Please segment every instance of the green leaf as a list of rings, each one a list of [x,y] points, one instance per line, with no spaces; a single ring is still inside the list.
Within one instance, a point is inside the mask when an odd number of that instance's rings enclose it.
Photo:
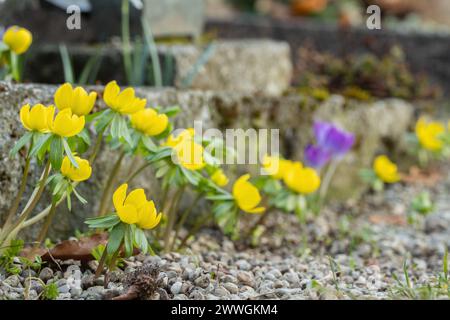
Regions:
[[[195,186],[197,186],[199,181],[199,179],[195,176],[194,172],[183,167],[180,167],[182,173],[186,179],[187,179],[189,183]]]
[[[214,201],[223,201],[232,200],[234,199],[232,195],[230,194],[224,194],[220,195],[217,195],[207,196],[206,199]]]
[[[141,138],[141,140],[143,144],[147,150],[153,153],[157,152],[159,148],[158,148],[150,137],[142,135]]]
[[[139,228],[136,228],[134,231],[134,236],[135,240],[134,240],[137,247],[145,254],[149,251],[148,250],[149,247],[147,238],[144,232],[144,231]]]
[[[97,121],[95,124],[96,133],[98,134],[106,130],[107,126],[111,124],[111,122],[116,114],[114,111],[113,113],[111,109],[107,109],[103,111],[102,110],[102,114],[98,116]]]
[[[170,167],[167,165],[165,165],[161,167],[156,171],[155,176],[158,180],[159,179],[162,177],[169,171]]]
[[[104,110],[89,114],[85,116],[85,122],[88,123],[92,122],[98,118],[100,118],[106,111],[110,111],[110,109],[105,109],[107,110]]]
[[[88,130],[85,127],[78,135],[78,137],[82,139],[84,143],[88,145],[89,146],[91,145],[91,141]]]
[[[63,138],[61,139],[64,147],[65,152],[73,166],[78,169],[79,167],[78,163],[76,161],[68,144],[66,139]]]
[[[42,149],[46,148],[47,144],[52,136],[51,134],[42,134],[38,136],[38,138],[31,151],[30,156],[31,157],[35,156],[38,152],[41,152],[41,148]]]
[[[77,198],[83,205],[88,203],[88,201],[81,196],[76,189],[77,188],[73,188],[72,190],[75,195]]]
[[[125,230],[127,225],[123,223],[122,223],[115,225],[110,232],[108,240],[107,249],[107,253],[110,255],[114,254],[119,248],[124,238],[125,234]]]
[[[118,118],[120,119],[118,125],[119,123],[119,136],[125,140],[129,145],[133,145],[133,141],[128,127],[126,119],[123,117]]]
[[[182,109],[178,106],[173,106],[161,110],[159,113],[165,114],[170,118],[176,116],[181,110]]]
[[[63,138],[62,138],[58,136],[53,136],[53,137],[50,144],[50,161],[52,166],[54,170],[60,170],[63,159],[64,152],[63,151]]]
[[[73,68],[70,56],[66,46],[64,45],[60,45],[59,47],[61,58],[63,65],[64,76],[65,82],[68,82],[72,84],[75,82]]]
[[[133,226],[131,225],[127,225],[125,229],[124,241],[125,255],[127,257],[131,256],[133,252],[134,235],[133,234]]]
[[[109,215],[87,219],[85,222],[90,228],[99,229],[108,229],[115,226],[116,225],[121,221],[117,214],[114,213]]]
[[[147,157],[147,161],[151,162],[152,163],[168,157],[171,157],[173,151],[172,148],[168,147],[162,147],[164,148],[160,148],[156,153],[151,155]]]
[[[119,139],[120,135],[120,121],[121,117],[119,114],[115,114],[112,119],[110,130],[110,134],[112,138],[117,139]]]
[[[27,144],[30,142],[33,137],[33,132],[28,132],[18,140],[13,148],[10,152],[10,157],[11,157],[15,156],[18,152],[20,150]]]

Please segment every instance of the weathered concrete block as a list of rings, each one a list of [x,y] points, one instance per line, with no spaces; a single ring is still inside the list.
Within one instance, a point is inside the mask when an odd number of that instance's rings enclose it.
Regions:
[[[268,40],[240,40],[238,41],[219,41],[212,44],[208,48],[191,44],[183,45],[159,45],[158,48],[162,72],[165,78],[164,85],[206,90],[227,90],[253,94],[260,92],[266,95],[280,95],[290,87],[293,69],[290,57],[290,49],[288,43]],[[25,74],[26,79],[33,82],[46,83],[61,83],[63,79],[63,70],[58,46],[46,45],[35,49],[35,53],[28,58]],[[120,47],[109,45],[105,45],[101,54],[103,58],[96,80],[105,83],[115,79],[123,82],[125,75]],[[100,46],[70,46],[69,51],[78,75],[89,58],[99,53]],[[153,73],[148,69],[152,62],[149,60],[145,66],[144,74],[145,84],[150,84],[148,75]]]
[[[290,49],[287,43],[268,40],[248,40],[222,41],[214,43],[207,49],[194,46],[178,46],[162,47],[162,52],[166,52],[175,58],[176,66],[175,84],[179,87],[188,86],[195,89],[235,91],[247,93],[255,93],[260,92],[266,95],[280,95],[288,89],[291,82],[293,69],[290,57]],[[191,81],[188,80],[200,58],[209,54],[205,64],[200,66],[193,76]]]
[[[269,97],[225,91],[206,91],[138,88],[137,94],[148,99],[150,105],[168,106],[178,104],[182,109],[182,115],[176,119],[176,127],[192,127],[194,120],[203,120],[203,127],[223,129],[230,128],[280,128],[280,147],[283,154],[292,159],[301,160],[304,146],[311,141],[311,131],[313,120],[318,119],[335,121],[356,134],[357,141],[354,150],[349,154],[340,168],[333,185],[336,195],[341,199],[359,195],[364,189],[364,185],[357,175],[360,168],[370,166],[374,155],[378,152],[388,152],[393,155],[404,151],[403,136],[413,122],[414,107],[408,103],[398,99],[388,99],[373,103],[364,104],[346,101],[341,96],[333,96],[322,104],[301,95],[292,95],[281,97]],[[19,156],[13,160],[8,157],[9,151],[23,132],[18,115],[20,106],[26,103],[52,103],[55,86],[33,85],[16,85],[0,82],[0,220],[5,213],[17,191],[24,160]],[[94,165],[93,176],[89,181],[80,185],[78,190],[89,200],[89,205],[84,206],[74,201],[73,211],[69,213],[62,205],[58,213],[58,223],[53,225],[51,236],[62,238],[72,235],[75,229],[85,229],[83,222],[85,218],[95,213],[101,192],[101,188],[118,154],[105,147]],[[133,184],[146,188],[149,193],[158,200],[159,190],[151,171],[147,171]],[[27,192],[30,193],[39,171],[35,166]],[[124,173],[133,164],[130,159],[125,159],[124,164]],[[252,168],[240,166],[238,171],[243,172]],[[41,201],[40,210],[48,202],[48,198]],[[27,236],[33,236],[36,229],[27,231]],[[92,87],[92,89],[102,92],[103,87]],[[100,100],[97,107],[104,107]]]

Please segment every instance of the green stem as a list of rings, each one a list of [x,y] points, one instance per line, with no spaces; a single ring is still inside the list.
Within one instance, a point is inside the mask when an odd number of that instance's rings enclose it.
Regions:
[[[10,55],[11,61],[11,70],[13,79],[17,82],[20,82],[21,78],[20,76],[19,63],[19,59],[17,55],[12,51],[11,52],[11,57]]]
[[[95,278],[98,278],[101,274],[103,272],[105,263],[106,263],[107,255],[107,247],[105,246],[104,250],[101,257],[100,261],[95,273]]]
[[[197,205],[203,194],[199,193],[191,204],[183,213],[175,229],[175,234],[171,242],[170,246],[169,251],[172,251],[180,230],[183,225],[192,211]]]
[[[40,199],[45,188],[47,178],[50,172],[50,161],[48,161],[46,165],[43,173],[38,183],[39,185],[33,192],[26,206],[20,215],[18,221],[13,224],[10,228],[3,230],[0,239],[0,244],[3,243],[3,239],[6,237],[10,238],[9,234],[17,228],[21,229],[20,227],[22,223],[26,220],[37,204]]]
[[[329,165],[325,174],[320,188],[319,195],[319,208],[321,208],[324,202],[331,182],[340,161],[336,160],[333,160]]]
[[[108,202],[113,189],[115,184],[116,178],[120,170],[121,164],[123,159],[126,153],[122,151],[115,163],[113,168],[104,187],[104,188],[101,199],[99,210],[97,216],[101,216],[105,215],[106,212],[108,207]]]
[[[133,173],[129,175],[125,181],[127,182],[125,183],[131,183],[134,179],[137,176],[144,170],[149,166],[150,166],[150,163],[145,163],[140,167]]]
[[[12,220],[17,211],[20,204],[20,201],[25,191],[28,178],[29,174],[29,170],[31,158],[29,157],[29,153],[33,146],[33,143],[31,142],[27,153],[25,166],[21,181],[20,188],[19,186],[19,191],[10,209],[7,217],[5,221],[3,229],[8,229],[12,222]]]
[[[168,219],[167,226],[165,231],[164,246],[164,252],[168,252],[170,248],[170,238],[175,222],[177,209],[179,202],[184,190],[184,186],[181,186],[175,194],[172,200],[171,205],[168,211]]]
[[[94,148],[94,149],[89,159],[89,163],[90,162],[92,166],[92,164],[96,158],[100,149],[101,145],[101,144],[103,137],[104,130],[98,134]]]
[[[47,235],[50,226],[56,211],[57,202],[55,198],[54,200],[53,198],[51,206],[50,211],[42,228],[40,232],[37,240],[35,245],[35,249],[38,249],[45,240],[45,238]]]
[[[129,4],[129,0],[122,0],[121,13],[122,22],[121,20],[122,42],[124,65],[126,74],[128,82],[130,85],[132,80],[131,77],[132,62],[131,55],[130,30],[130,25]]]

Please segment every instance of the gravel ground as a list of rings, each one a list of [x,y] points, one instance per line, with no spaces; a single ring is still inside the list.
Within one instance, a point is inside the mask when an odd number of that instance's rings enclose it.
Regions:
[[[441,170],[442,178],[431,186],[421,184],[395,185],[380,194],[369,194],[357,203],[349,203],[329,206],[319,218],[300,226],[295,217],[277,213],[271,214],[266,221],[266,231],[254,247],[241,242],[234,243],[214,229],[204,229],[184,253],[169,253],[160,257],[139,255],[126,261],[123,270],[112,272],[107,288],[104,288],[104,276],[94,280],[95,260],[82,267],[78,261],[63,261],[51,269],[45,266],[39,273],[27,269],[18,275],[0,274],[0,299],[37,299],[43,288],[42,283],[55,282],[59,292],[58,299],[110,299],[129,291],[130,287],[136,289],[140,298],[149,299],[370,299],[415,298],[449,298],[448,280],[445,285],[438,284],[438,276],[442,274],[445,246],[450,247],[450,181],[449,166]],[[434,213],[419,219],[415,225],[407,224],[406,220],[411,200],[424,189],[429,191],[436,205]],[[405,263],[411,285],[407,286],[403,268]],[[427,284],[431,284],[431,289],[425,289]]]

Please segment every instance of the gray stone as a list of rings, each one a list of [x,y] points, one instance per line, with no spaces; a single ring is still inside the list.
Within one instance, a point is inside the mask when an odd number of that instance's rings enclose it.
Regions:
[[[12,287],[21,287],[21,284],[19,276],[15,275],[11,275],[13,276],[10,276],[4,280],[4,283]]]
[[[39,277],[42,281],[46,282],[53,277],[53,270],[47,267],[45,267],[40,271],[39,276]]]
[[[231,282],[228,282],[223,284],[223,287],[230,292],[230,293],[235,294],[239,292],[239,289],[237,285]]]
[[[68,293],[70,291],[70,287],[67,285],[60,285],[62,286],[58,286],[58,292],[61,294]]]
[[[194,284],[199,287],[204,288],[208,287],[208,286],[210,283],[210,277],[207,275],[203,275],[194,280]]]
[[[239,271],[237,275],[237,279],[243,284],[252,287],[254,284],[254,279],[251,273],[243,271]]]
[[[182,285],[182,283],[180,282],[176,282],[171,286],[170,290],[172,293],[172,294],[176,295],[180,293]]]
[[[203,0],[192,0],[188,1],[182,0],[172,0],[168,1],[152,0],[143,0],[144,4],[144,10],[143,15],[151,28],[152,32],[156,37],[161,36],[165,37],[170,36],[189,36],[197,38],[200,36],[203,30],[204,16],[204,5]]]

